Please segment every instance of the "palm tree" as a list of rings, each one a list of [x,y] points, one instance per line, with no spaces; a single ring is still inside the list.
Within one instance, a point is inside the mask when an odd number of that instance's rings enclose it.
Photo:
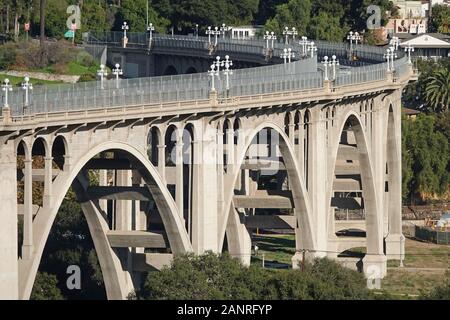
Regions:
[[[426,79],[425,92],[425,100],[430,108],[437,112],[444,111],[448,109],[449,105],[450,83],[450,71],[447,69],[441,69],[435,72],[434,72]]]

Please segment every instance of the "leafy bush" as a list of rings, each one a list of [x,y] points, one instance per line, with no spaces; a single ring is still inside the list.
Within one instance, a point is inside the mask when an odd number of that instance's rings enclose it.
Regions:
[[[201,256],[187,255],[175,258],[171,266],[164,268],[161,272],[153,273],[148,276],[142,289],[137,295],[140,299],[185,299],[189,300],[206,299],[217,299],[221,300],[236,299],[252,300],[257,299],[294,299],[298,300],[317,299],[366,299],[370,298],[363,275],[355,271],[347,269],[328,259],[317,259],[311,264],[306,264],[305,271],[295,270],[268,270],[256,266],[244,267],[237,259],[231,258],[228,254],[218,255],[210,252]]]
[[[64,298],[62,294],[60,289],[57,287],[58,281],[55,275],[44,272],[38,272],[36,276],[35,282],[33,288],[30,298],[32,300],[63,300]]]
[[[76,61],[77,63],[81,65],[86,67],[90,67],[94,65],[94,59],[92,55],[85,51],[81,51],[77,54]]]
[[[9,68],[16,62],[17,50],[16,46],[13,44],[9,43],[4,45],[0,46],[0,69],[4,70]]]
[[[81,75],[78,81],[79,82],[83,82],[94,81],[96,78],[94,74],[90,74],[89,73]]]
[[[427,294],[421,296],[421,299],[428,300],[450,300],[450,272],[446,272],[446,278],[445,282],[441,286],[435,287],[432,291]]]

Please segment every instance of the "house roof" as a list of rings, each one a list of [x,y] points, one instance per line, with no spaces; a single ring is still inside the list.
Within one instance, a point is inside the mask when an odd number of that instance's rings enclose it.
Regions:
[[[402,110],[402,112],[406,115],[416,115],[421,113],[420,111],[413,109],[403,107]]]
[[[437,33],[426,33],[420,34],[415,35],[409,34],[394,34],[402,40],[400,46],[406,46],[408,43],[417,48],[450,48],[450,35],[443,34]]]

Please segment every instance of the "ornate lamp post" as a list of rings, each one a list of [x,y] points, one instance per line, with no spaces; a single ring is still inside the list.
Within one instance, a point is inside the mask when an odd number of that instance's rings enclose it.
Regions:
[[[128,41],[127,36],[127,31],[129,30],[129,26],[128,26],[127,22],[123,22],[122,28],[123,32],[123,47],[125,48],[127,44]]]
[[[293,37],[293,41],[295,41],[295,36],[299,34],[294,26],[290,31],[288,27],[285,27],[284,32],[283,30],[283,35],[285,35],[285,44],[287,45],[289,42],[289,36],[292,35]]]
[[[197,23],[195,26],[195,35],[198,40],[199,32],[199,26]]]
[[[400,39],[398,37],[394,36],[390,41],[390,45],[393,46],[395,51],[397,51],[400,44]]]
[[[350,41],[350,59],[352,59],[353,55],[353,43],[354,41],[356,46],[359,43],[357,42],[361,40],[361,37],[358,32],[353,33],[353,31],[350,31],[346,39]]]
[[[29,103],[29,91],[32,90],[33,90],[33,85],[28,81],[30,80],[28,76],[25,76],[24,81],[21,85],[23,90],[24,90],[25,94],[24,111],[27,109],[28,109]]]
[[[119,76],[123,75],[123,71],[120,67],[120,64],[116,63],[115,66],[116,67],[112,70],[112,74],[115,76],[116,80],[116,87],[118,90],[119,86]]]
[[[394,64],[394,59],[398,58],[397,57],[397,53],[395,52],[395,48],[391,46],[390,48],[391,52],[391,71],[393,72],[395,71]]]
[[[9,108],[8,99],[8,92],[11,92],[12,90],[12,86],[8,78],[7,77],[4,81],[3,86],[2,84],[2,89],[5,93],[4,108]]]
[[[222,33],[222,37],[225,38],[226,34],[230,29],[230,27],[226,26],[226,25],[224,22],[220,28],[220,33]]]
[[[218,36],[220,35],[220,31],[218,27],[216,26],[213,31],[212,30],[214,37],[215,35],[215,41],[214,45],[217,46],[218,40]]]
[[[234,65],[233,64],[232,60],[229,60],[229,56],[227,54],[224,61],[222,61],[222,65],[224,68],[223,74],[224,73],[226,77],[226,90],[228,91],[230,86],[229,83],[229,76],[233,74],[233,71],[229,68]]]
[[[153,32],[155,29],[154,25],[152,24],[154,23],[149,23],[148,28],[147,26],[147,31],[149,31],[149,47],[151,47],[152,39]]]
[[[336,55],[333,55],[331,60],[330,63],[331,67],[332,65],[333,71],[333,80],[337,79],[336,78],[336,66],[339,66],[339,61],[335,58],[337,58]]]
[[[207,36],[208,34],[208,42],[210,46],[211,44],[211,34],[212,36],[214,31],[211,29],[211,25],[210,27],[209,25],[206,31]]]
[[[208,75],[211,76],[212,81],[211,82],[211,91],[214,92],[215,92],[215,88],[214,81],[215,76],[218,76],[219,72],[216,69],[216,64],[214,63],[210,66],[210,70],[208,70]]]
[[[329,67],[331,63],[328,60],[328,56],[324,56],[324,61],[322,61],[322,63],[324,66],[324,80],[327,81],[329,80],[328,75],[328,67]]]
[[[281,53],[280,57],[284,59],[284,64],[289,63],[291,63],[291,58],[295,57],[295,55],[291,48],[284,48],[283,53]]]
[[[306,36],[302,36],[300,41],[299,42],[299,43],[302,47],[302,55],[306,55],[307,53],[308,38]]]
[[[412,63],[411,56],[411,52],[414,52],[414,47],[410,44],[409,44],[405,47],[404,51],[408,53],[408,63],[410,64]]]
[[[312,59],[314,56],[314,52],[317,52],[317,47],[316,47],[314,42],[312,40],[308,45],[307,51],[309,51]]]
[[[105,67],[105,65],[101,64],[100,66],[100,70],[97,71],[97,74],[100,78],[101,85],[101,89],[104,89],[104,76],[105,78],[108,74],[107,71]]]

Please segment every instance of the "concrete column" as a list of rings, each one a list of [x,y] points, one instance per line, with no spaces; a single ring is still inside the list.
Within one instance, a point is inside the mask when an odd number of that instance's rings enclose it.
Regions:
[[[175,146],[176,158],[176,180],[175,195],[175,199],[179,212],[180,217],[183,221],[184,226],[184,211],[183,194],[184,190],[183,179],[183,147],[182,134],[182,130],[177,130],[176,142]]]
[[[99,170],[99,185],[102,186],[107,186],[108,183],[107,178],[107,170]],[[103,212],[107,212],[107,200],[99,200],[99,205],[101,209]]]
[[[218,212],[223,212],[224,208],[224,179],[225,181],[224,176],[223,153],[223,134],[222,130],[217,130],[216,136],[217,144],[216,154],[217,154],[216,160],[217,162],[217,174],[218,206]]]
[[[18,299],[18,247],[18,241],[17,237],[18,233],[17,226],[17,175],[16,150],[12,141],[0,146],[0,191],[0,204],[0,273],[0,300],[11,299],[11,300]]]
[[[53,158],[51,157],[46,157],[45,159],[44,157],[45,165],[45,172],[44,185],[43,206],[49,209],[52,205],[52,179],[53,181],[52,164]]]
[[[115,220],[116,230],[131,230],[131,200],[116,200],[116,207]],[[116,186],[131,186],[131,170],[116,170],[116,174],[117,178],[116,182]]]
[[[289,140],[291,141],[292,145],[294,145],[295,137],[295,124],[289,124],[288,127]]]
[[[388,235],[385,240],[386,246],[386,254],[388,259],[400,259],[400,255],[404,256],[405,250],[404,246],[405,244],[404,237],[402,233],[402,190],[401,163],[402,159],[401,154],[401,120],[399,120],[401,116],[399,110],[401,110],[401,106],[393,106],[395,115],[396,116],[390,115],[389,119],[387,141],[388,180],[389,190],[387,196],[388,228]]]
[[[32,183],[32,159],[27,159],[23,162],[25,163],[24,178],[24,225],[23,234],[22,257],[24,259],[31,259],[33,255],[33,228],[32,224],[33,222]]]
[[[367,254],[363,260],[364,273],[368,276],[378,278],[382,278],[386,275],[387,269],[386,257],[383,251],[383,218],[384,198],[385,159],[386,146],[383,140],[372,136],[370,145],[371,149],[373,176],[375,190],[375,194],[369,194],[368,190],[363,190],[363,196],[366,204],[375,202],[376,212],[366,212],[367,234]],[[383,132],[384,124],[384,119],[383,110],[379,108],[375,108],[371,114],[372,120],[372,128],[373,132]],[[361,171],[369,169],[369,163],[364,163],[364,159],[360,157]],[[367,205],[365,210],[369,210]],[[365,188],[363,182],[363,189]]]
[[[163,181],[164,183],[165,181],[165,163],[166,165],[165,153],[166,145],[162,145],[164,144],[156,146],[158,147],[158,171]]]
[[[132,201],[131,214],[131,230],[146,230],[146,214],[145,210],[141,210],[141,201],[137,200]],[[132,178],[132,186],[142,186],[142,180],[141,176],[137,170],[133,170],[131,180]],[[144,248],[135,248],[135,253],[144,253]]]
[[[199,254],[209,250],[217,253],[219,249],[218,229],[217,192],[217,164],[216,159],[217,155],[216,130],[212,127],[205,131],[201,130],[197,130],[199,136],[197,137],[198,147],[195,153],[198,155],[195,167],[196,184],[194,188],[199,196],[195,198],[193,213],[192,238],[193,238],[194,251]],[[193,126],[198,126],[204,123],[199,122]]]
[[[308,156],[308,190],[314,218],[314,223],[313,232],[315,232],[317,248],[311,248],[317,250],[315,255],[321,257],[326,256],[327,246],[327,230],[328,202],[326,196],[327,192],[327,157],[326,134],[326,122],[323,120],[320,108],[315,108],[311,110],[311,117],[309,127]]]
[[[234,142],[234,131],[232,128],[227,130],[226,135],[227,133],[227,172],[233,172],[235,161],[235,156],[234,152],[235,147]]]

